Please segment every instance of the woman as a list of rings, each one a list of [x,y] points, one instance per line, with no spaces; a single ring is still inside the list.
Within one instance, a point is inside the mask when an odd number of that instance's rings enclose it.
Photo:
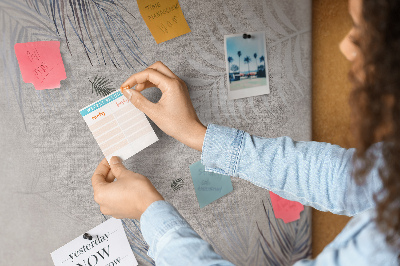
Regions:
[[[169,135],[192,148],[202,151],[202,162],[208,170],[241,178],[272,191],[281,196],[324,211],[355,216],[333,242],[314,260],[301,260],[295,265],[397,265],[399,261],[400,239],[400,139],[400,48],[400,0],[349,0],[349,9],[353,22],[353,27],[340,45],[341,51],[352,64],[351,78],[354,86],[352,98],[354,133],[358,141],[356,149],[347,150],[327,143],[305,142],[296,142],[288,138],[266,139],[252,136],[242,131],[214,125],[203,126],[199,120],[190,101],[186,85],[164,65],[158,62],[142,72],[132,75],[122,86],[123,94]],[[118,158],[112,157],[109,166],[106,160],[101,161],[92,178],[95,199],[103,213],[119,218],[140,218],[143,235],[150,247],[149,254],[160,265],[232,265],[214,252],[209,244],[202,240],[172,206],[163,199],[146,177],[126,169]],[[162,96],[158,103],[151,103],[139,92],[153,86],[160,88]]]

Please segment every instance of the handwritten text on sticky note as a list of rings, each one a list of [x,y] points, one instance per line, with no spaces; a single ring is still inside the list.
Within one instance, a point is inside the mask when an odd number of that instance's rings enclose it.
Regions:
[[[151,1],[147,0],[138,0],[137,2],[141,14],[145,22],[152,34],[157,43],[160,43],[182,35],[187,33],[191,31],[186,21],[182,11],[179,4],[178,0],[155,0]]]
[[[304,206],[301,203],[293,201],[287,200],[281,197],[270,191],[270,196],[272,205],[274,212],[276,218],[280,218],[281,219],[286,223],[292,222],[296,220],[300,219],[300,213],[304,210]]]
[[[60,88],[60,81],[66,79],[66,74],[60,51],[60,41],[38,41],[40,42],[16,43],[14,48],[24,82],[29,83],[33,83],[34,87],[38,90]]]
[[[199,161],[189,166],[196,194],[200,207],[200,209],[232,191],[233,189],[230,177],[223,175],[215,173],[205,171],[205,167]]]

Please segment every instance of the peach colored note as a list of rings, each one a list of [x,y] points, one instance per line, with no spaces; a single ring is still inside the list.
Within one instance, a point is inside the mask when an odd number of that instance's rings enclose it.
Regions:
[[[270,195],[272,205],[274,212],[276,218],[280,218],[281,219],[286,223],[292,222],[296,220],[300,219],[300,213],[304,210],[304,206],[301,203],[293,201],[287,200],[277,195],[270,191],[269,193]]]
[[[60,87],[60,81],[66,79],[66,74],[60,51],[60,41],[37,41],[39,42],[18,43],[14,44],[14,48],[24,82],[33,84],[36,90],[52,89]]]

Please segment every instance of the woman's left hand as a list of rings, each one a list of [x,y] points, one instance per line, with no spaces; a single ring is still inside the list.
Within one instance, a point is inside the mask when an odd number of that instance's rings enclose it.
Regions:
[[[103,214],[112,216],[119,219],[126,218],[135,219],[139,219],[146,209],[155,201],[164,200],[161,194],[157,191],[148,178],[142,175],[127,170],[118,157],[112,157],[109,165],[106,159],[102,160],[95,171],[92,177],[92,184],[94,192],[94,199],[100,206],[100,210]],[[117,179],[114,183],[114,179]]]

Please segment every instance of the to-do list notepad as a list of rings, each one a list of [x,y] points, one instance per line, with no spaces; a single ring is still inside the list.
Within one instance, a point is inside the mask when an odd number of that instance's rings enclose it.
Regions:
[[[158,139],[144,113],[137,109],[119,90],[80,110],[80,113],[84,119],[101,149],[108,162],[112,156],[117,156],[124,160],[130,157],[157,141]]]

